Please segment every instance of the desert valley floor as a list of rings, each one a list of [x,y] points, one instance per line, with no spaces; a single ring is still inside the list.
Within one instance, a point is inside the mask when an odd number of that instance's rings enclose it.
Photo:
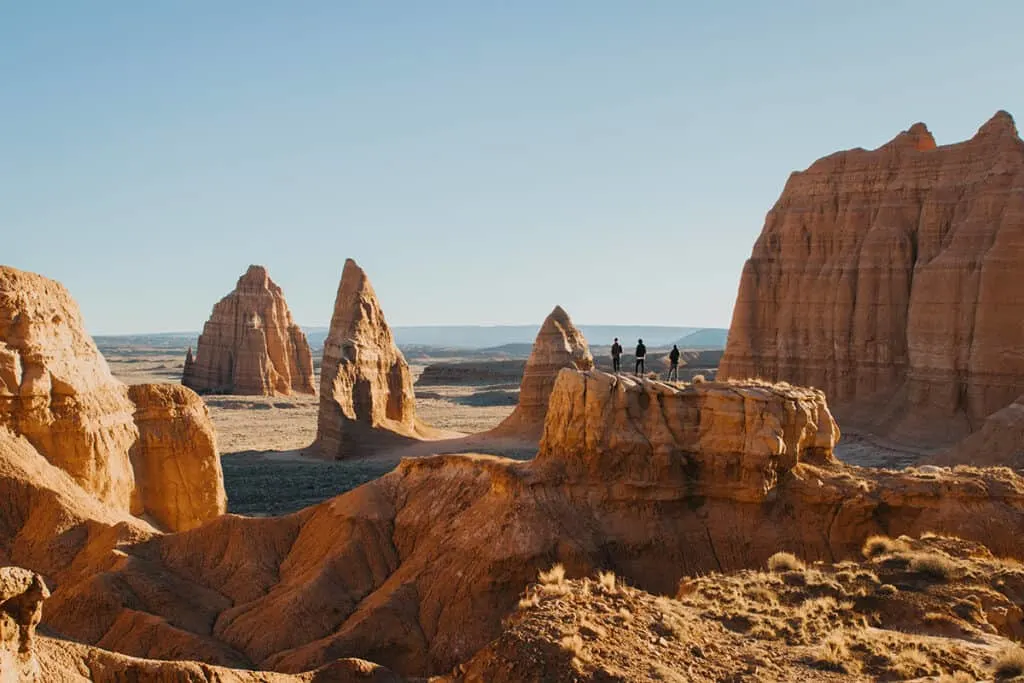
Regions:
[[[354,461],[317,459],[302,454],[315,438],[318,396],[300,395],[269,397],[220,395],[205,395],[203,399],[209,409],[216,430],[230,512],[247,515],[276,515],[295,511],[342,493],[392,470],[402,457],[448,452],[442,445],[429,443],[414,450],[404,449]],[[416,412],[429,423],[443,429],[472,434],[484,432],[496,426],[513,411],[518,395],[518,382],[494,385],[477,382],[464,384],[416,385]],[[102,349],[114,376],[126,384],[178,382],[181,377],[185,348],[171,349],[119,344]],[[834,454],[846,463],[869,467],[902,468],[913,464],[930,451],[900,449],[854,432],[844,432]],[[489,442],[487,452],[515,458],[532,458],[537,451],[534,444],[498,443]],[[418,380],[427,364],[409,363],[414,380]],[[446,356],[444,363],[470,362],[469,358]]]

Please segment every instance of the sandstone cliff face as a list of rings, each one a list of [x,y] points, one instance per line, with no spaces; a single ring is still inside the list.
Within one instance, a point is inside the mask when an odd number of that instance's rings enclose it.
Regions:
[[[671,595],[682,576],[761,565],[781,547],[811,560],[833,561],[857,555],[866,536],[944,532],[986,543],[996,554],[1022,556],[1024,539],[1007,531],[1024,526],[1024,480],[1005,469],[897,473],[844,466],[831,456],[838,433],[820,392],[762,383],[710,383],[678,389],[656,382],[565,370],[553,390],[541,455],[530,463],[480,455],[446,456],[405,460],[394,472],[327,502],[283,518],[250,519],[226,515],[185,533],[152,536],[100,546],[98,539],[78,553],[64,580],[54,593],[54,627],[72,637],[136,656],[198,659],[215,664],[301,673],[345,656],[359,656],[409,676],[446,672],[501,633],[501,622],[539,571],[561,561],[571,576],[590,576],[600,569],[612,570],[634,587]]]
[[[0,266],[0,425],[24,435],[49,461],[69,473],[79,485],[103,501],[127,510],[135,482],[127,452],[138,434],[132,419],[134,409],[121,384],[114,379],[91,338],[85,333],[77,306],[62,285],[35,274]]]
[[[824,389],[842,423],[919,445],[946,445],[979,427],[985,418],[1024,392],[1024,301],[1018,291],[1024,269],[1024,146],[1009,114],[1000,111],[967,142],[939,147],[923,124],[917,124],[876,150],[856,149],[827,156],[790,178],[744,268],[720,377],[763,377]]]
[[[375,293],[365,273],[352,259],[347,259],[343,270],[328,335],[325,341],[321,373],[320,404],[314,449],[323,457],[339,459],[368,454],[377,448],[407,440],[430,437],[432,430],[417,420],[412,379],[405,359],[395,342]]]
[[[216,304],[200,336],[195,357],[189,348],[182,380],[183,384],[199,392],[231,393],[246,395],[287,395],[293,392],[315,394],[312,358],[307,340],[300,327],[294,323],[281,289],[270,278],[265,268],[253,265],[239,279],[235,289]]]
[[[534,439],[539,438],[543,429],[550,395],[559,371],[565,368],[588,371],[595,365],[585,338],[572,322],[568,314],[560,306],[556,306],[541,326],[526,364],[521,382],[518,405],[511,415],[492,431],[503,434],[515,434]]]
[[[956,444],[951,448],[929,459],[930,464],[947,465],[967,464],[981,467],[1004,466],[1024,471],[1024,394],[1016,401],[989,416],[977,431]]]
[[[152,516],[161,527],[172,530],[187,530],[226,512],[227,502],[219,456],[214,439],[214,429],[205,403],[193,392],[184,387],[174,385],[145,384],[129,386],[129,396],[135,406],[135,422],[139,430],[139,437],[130,453],[137,481],[139,512]]]
[[[189,389],[163,389],[152,384],[129,389],[113,378],[92,340],[85,333],[77,306],[62,285],[37,275],[0,266],[0,430],[12,439],[20,435],[47,461],[69,475],[76,485],[119,514],[149,512],[169,530],[187,528],[224,511],[225,496],[212,426],[200,401]]]

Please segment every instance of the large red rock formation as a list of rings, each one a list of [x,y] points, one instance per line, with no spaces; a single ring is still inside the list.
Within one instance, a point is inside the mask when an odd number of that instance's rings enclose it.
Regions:
[[[77,306],[60,284],[31,273],[0,266],[0,431],[5,439],[23,438],[17,450],[30,449],[70,477],[76,487],[119,514],[148,514],[166,529],[185,529],[224,512],[226,504],[219,458],[215,449],[213,426],[201,401],[190,389],[164,389],[155,385],[142,385],[131,389],[114,379],[91,338],[85,333]]]
[[[948,444],[981,425],[984,419],[1024,393],[1024,300],[1019,293],[1024,269],[1024,147],[1010,115],[1000,111],[967,142],[938,147],[925,125],[918,123],[875,151],[856,149],[831,155],[792,175],[770,213],[743,271],[720,377],[763,377],[823,388],[842,423],[921,445]]]
[[[324,343],[317,434],[313,449],[322,457],[340,459],[366,455],[380,448],[414,439],[431,438],[436,432],[416,418],[413,384],[408,364],[398,348],[368,277],[352,259],[347,259],[340,281],[328,335]]]
[[[216,304],[199,338],[195,358],[189,349],[182,380],[184,385],[199,392],[229,393],[247,395],[287,395],[293,392],[315,394],[312,358],[307,340],[300,327],[294,323],[281,289],[270,278],[264,267],[252,265],[238,281],[235,289]]]
[[[559,371],[565,368],[589,370],[595,365],[585,338],[575,326],[566,311],[560,306],[556,306],[543,322],[525,366],[521,382],[518,403],[512,414],[492,431],[499,434],[513,434],[535,439],[539,438],[543,429],[550,395]]]
[[[553,389],[540,455],[529,463],[479,455],[407,459],[392,473],[320,505],[277,519],[224,516],[188,532],[159,536],[104,522],[59,555],[64,567],[45,622],[70,637],[136,656],[197,659],[215,664],[297,672],[321,666],[341,656],[358,656],[406,674],[440,673],[465,660],[500,633],[502,621],[539,570],[561,561],[573,577],[611,569],[632,586],[671,595],[682,576],[760,565],[782,547],[810,560],[834,560],[856,555],[867,535],[944,532],[987,543],[996,554],[1021,556],[1024,540],[1009,531],[1024,525],[1024,480],[1005,469],[903,473],[863,470],[838,463],[831,454],[838,433],[820,392],[762,383],[710,383],[680,388],[654,382],[563,369]],[[40,548],[38,555],[19,551],[19,559],[55,559]],[[0,510],[0,529],[17,529],[16,521],[5,522]],[[38,534],[49,518],[36,521]]]

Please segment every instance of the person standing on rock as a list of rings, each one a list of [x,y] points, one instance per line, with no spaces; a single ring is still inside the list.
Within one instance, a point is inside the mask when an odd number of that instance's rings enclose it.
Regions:
[[[611,353],[614,373],[619,373],[621,365],[621,360],[620,360],[623,349],[619,342],[618,338],[615,338],[611,347]]]
[[[646,348],[642,339],[638,339],[638,343],[635,350],[635,375],[640,376],[645,372],[645,364]]]
[[[670,368],[668,374],[668,381],[674,381],[678,382],[678,366],[680,355],[677,345],[673,345],[672,349],[669,354]]]

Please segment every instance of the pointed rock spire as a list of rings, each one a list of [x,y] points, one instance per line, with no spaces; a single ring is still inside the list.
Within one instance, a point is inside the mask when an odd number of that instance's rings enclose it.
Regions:
[[[408,439],[427,438],[430,430],[419,423],[416,417],[413,384],[407,363],[397,346],[367,274],[351,259],[347,259],[338,289],[328,336],[325,340],[321,373],[320,404],[315,449],[321,457],[340,459],[368,454],[381,447]]]
[[[293,321],[281,288],[271,280],[264,266],[251,265],[238,280],[235,289],[216,304],[199,338],[196,357],[187,354],[182,380],[183,384],[198,392],[230,393],[246,395],[287,395],[293,393],[315,394],[311,353],[304,332]]]
[[[580,370],[590,370],[594,364],[587,342],[582,333],[576,328],[568,314],[561,306],[556,306],[544,321],[538,333],[525,368],[521,384],[518,404],[512,414],[494,430],[500,433],[515,433],[531,439],[539,439],[542,432],[550,395],[559,371],[564,368],[574,368]]]

